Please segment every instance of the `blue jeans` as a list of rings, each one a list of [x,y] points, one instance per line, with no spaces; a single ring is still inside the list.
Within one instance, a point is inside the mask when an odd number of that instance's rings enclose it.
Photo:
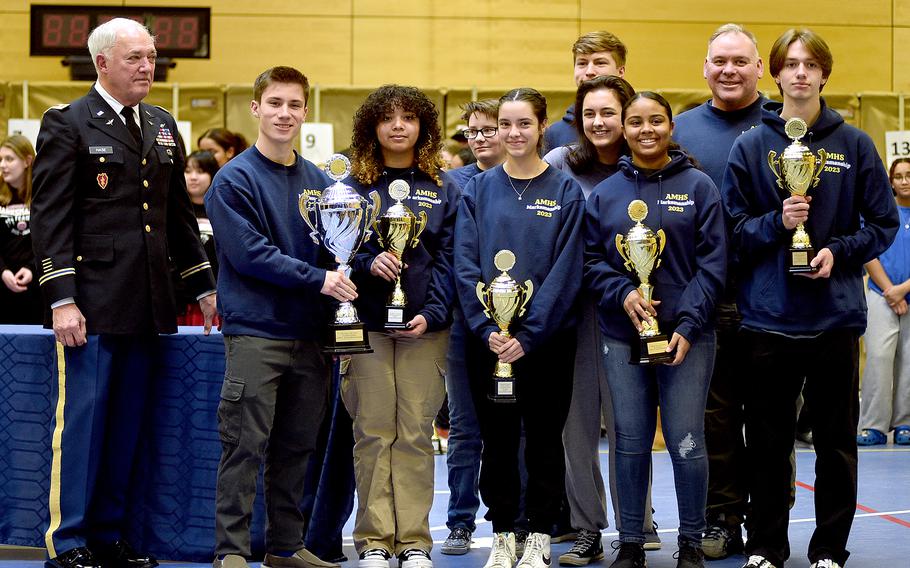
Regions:
[[[604,337],[604,363],[614,404],[616,435],[616,466],[620,508],[620,540],[624,542],[644,543],[643,517],[651,467],[651,455],[656,426],[656,410],[660,406],[663,432],[673,467],[680,524],[678,543],[699,547],[704,529],[708,470],[704,433],[704,416],[708,389],[715,356],[715,336],[713,330],[704,333],[694,342],[682,364],[674,367],[663,365],[629,365],[631,348],[628,343]]]
[[[447,452],[448,484],[450,491],[447,525],[448,529],[464,528],[472,532],[476,530],[475,519],[480,503],[478,488],[482,443],[479,425],[473,401],[465,363],[465,338],[467,331],[459,310],[456,309],[454,322],[451,328],[447,362],[446,387],[449,399],[450,427]]]

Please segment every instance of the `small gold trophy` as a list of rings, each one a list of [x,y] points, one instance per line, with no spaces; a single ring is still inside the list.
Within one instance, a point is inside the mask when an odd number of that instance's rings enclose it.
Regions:
[[[659,257],[666,245],[666,236],[662,228],[655,233],[642,223],[648,213],[648,207],[644,201],[636,199],[628,205],[628,215],[635,223],[625,236],[617,234],[615,238],[616,247],[624,260],[625,269],[636,273],[640,282],[638,292],[646,302],[651,303],[653,296],[653,286],[649,284],[649,276],[660,264]],[[655,364],[673,360],[673,355],[667,352],[668,337],[660,332],[656,318],[641,320],[642,330],[639,334],[639,344],[633,344],[630,364]]]
[[[779,187],[786,190],[792,195],[805,196],[810,188],[818,186],[820,174],[823,170],[827,159],[827,152],[823,149],[818,149],[818,158],[799,140],[807,133],[807,125],[802,119],[794,117],[788,120],[785,125],[785,132],[792,142],[779,157],[775,151],[771,150],[768,155],[768,164],[775,176]],[[816,272],[819,268],[810,266],[811,261],[815,256],[816,252],[806,231],[803,223],[799,223],[793,235],[788,257],[788,269],[790,273]]]
[[[401,285],[402,256],[407,248],[415,248],[419,243],[419,236],[426,227],[427,215],[425,211],[420,211],[419,215],[415,215],[408,207],[402,204],[402,200],[408,197],[410,190],[408,183],[401,179],[392,181],[388,189],[389,196],[396,201],[385,213],[377,218],[373,225],[382,247],[396,258],[401,266],[386,308],[385,329],[406,329],[407,320],[405,314],[407,299]]]
[[[503,273],[493,279],[485,289],[483,281],[476,284],[476,294],[485,309],[483,314],[492,318],[499,328],[501,336],[507,339],[511,337],[508,328],[513,321],[522,316],[533,292],[533,283],[527,279],[523,286],[510,277],[507,273],[515,264],[515,254],[509,250],[501,250],[494,256],[494,266]],[[497,361],[494,373],[491,392],[488,396],[493,402],[515,402],[515,378],[512,373],[512,364]]]

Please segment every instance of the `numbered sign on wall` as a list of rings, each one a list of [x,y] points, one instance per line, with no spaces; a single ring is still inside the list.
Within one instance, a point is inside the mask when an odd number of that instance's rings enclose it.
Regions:
[[[305,158],[317,164],[324,163],[334,152],[333,129],[333,125],[329,123],[303,123],[300,135],[301,153]]]
[[[897,158],[910,157],[910,131],[888,131],[885,133],[886,141],[886,166],[890,167],[890,164]]]

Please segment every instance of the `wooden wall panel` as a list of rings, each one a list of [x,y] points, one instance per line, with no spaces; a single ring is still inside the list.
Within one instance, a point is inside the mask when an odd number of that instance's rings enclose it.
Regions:
[[[700,0],[696,2],[681,2],[677,0],[652,0],[645,3],[640,0],[579,0],[581,19],[606,19],[614,21],[629,21],[666,23],[683,22],[707,22],[717,26],[730,21],[743,24],[777,23],[785,27],[800,25],[812,27],[830,25],[852,26],[860,22],[867,26],[891,26],[892,3],[899,0],[864,0],[860,2],[832,2],[821,0],[797,2],[790,0],[771,0],[736,2],[728,0]]]

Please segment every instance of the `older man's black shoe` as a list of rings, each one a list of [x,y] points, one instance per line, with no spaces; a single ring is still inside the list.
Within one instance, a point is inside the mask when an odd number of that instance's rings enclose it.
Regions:
[[[87,548],[83,547],[77,547],[44,562],[46,568],[102,568],[102,566]]]
[[[101,562],[103,568],[153,568],[159,565],[157,560],[150,555],[137,552],[126,540],[120,540],[110,544],[101,544],[92,547],[96,558]]]

